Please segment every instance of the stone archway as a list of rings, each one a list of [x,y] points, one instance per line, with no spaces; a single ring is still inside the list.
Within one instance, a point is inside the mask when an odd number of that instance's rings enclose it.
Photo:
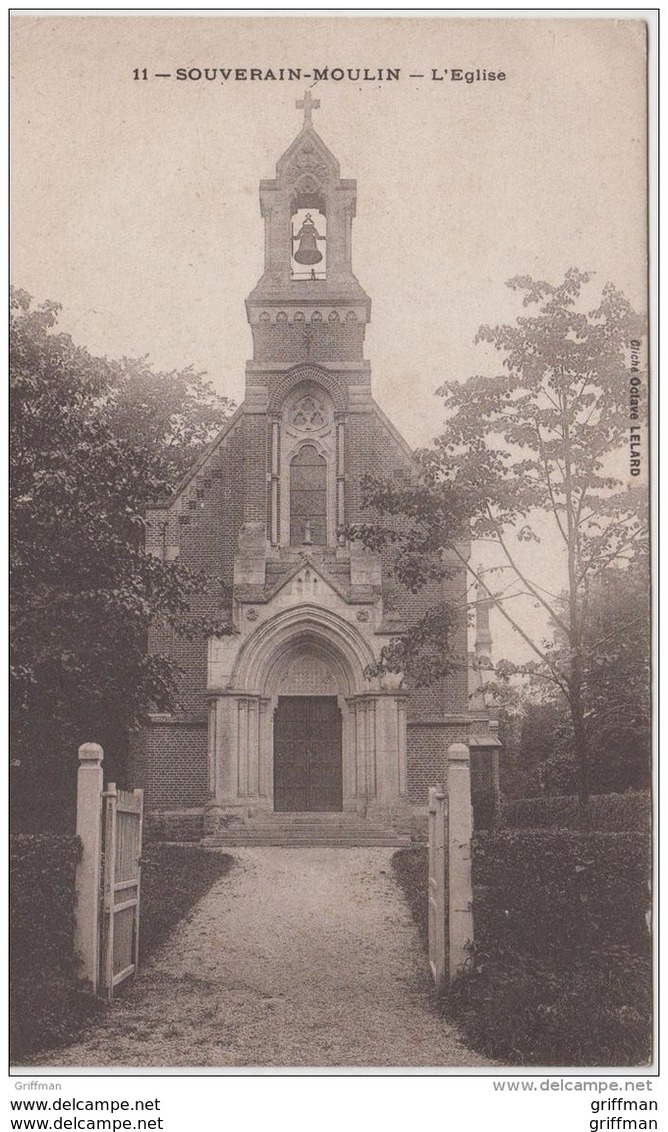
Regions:
[[[374,685],[364,672],[375,663],[374,653],[368,641],[355,626],[332,610],[309,602],[304,602],[280,612],[261,624],[246,640],[239,651],[232,673],[232,686],[249,692],[253,691],[265,696],[278,694],[281,671],[286,659],[295,653],[307,648],[330,660],[335,666],[341,681],[341,695],[356,695],[369,692]]]
[[[374,658],[370,643],[352,623],[330,609],[303,603],[278,614],[259,625],[241,645],[232,668],[229,686],[212,697],[209,736],[212,806],[245,820],[260,814],[299,808],[299,798],[306,798],[305,810],[319,809],[318,798],[326,799],[321,810],[336,809],[386,819],[397,813],[405,801],[405,696],[397,690],[387,691],[365,673]],[[311,709],[294,704],[294,719],[311,715],[322,724],[327,711],[340,719],[340,797],[325,791],[296,794],[291,802],[284,793],[276,804],[276,714],[282,701],[312,700]],[[326,743],[323,738],[320,748],[312,751],[318,773],[334,774],[323,767]]]

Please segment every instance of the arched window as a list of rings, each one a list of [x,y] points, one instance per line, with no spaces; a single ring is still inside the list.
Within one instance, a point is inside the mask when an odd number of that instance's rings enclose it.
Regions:
[[[290,545],[327,545],[327,468],[325,458],[318,453],[315,445],[307,444],[302,446],[292,460],[290,466]]]

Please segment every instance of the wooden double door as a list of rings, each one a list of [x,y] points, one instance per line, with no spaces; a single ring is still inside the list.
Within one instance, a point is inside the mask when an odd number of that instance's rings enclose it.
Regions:
[[[274,725],[274,810],[278,812],[342,811],[342,729],[341,716],[336,697],[280,696],[275,714]]]

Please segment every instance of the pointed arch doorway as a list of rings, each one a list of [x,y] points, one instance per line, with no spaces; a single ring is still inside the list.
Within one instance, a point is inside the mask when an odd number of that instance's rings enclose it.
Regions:
[[[336,696],[279,696],[274,719],[274,811],[279,812],[318,812],[341,811],[343,806],[342,741],[342,719]]]
[[[277,700],[274,717],[273,761],[274,812],[327,812],[343,810],[343,707],[347,712],[346,698],[350,690],[350,680],[340,653],[324,639],[306,631],[295,635],[281,652],[275,671]]]
[[[212,642],[212,671],[222,681],[215,668],[217,649],[228,665],[225,688],[217,688],[211,698],[209,731],[211,800],[209,819],[212,826],[226,814],[249,820],[262,812],[355,814],[380,823],[393,822],[406,805],[406,695],[401,690],[382,687],[367,673],[375,658],[372,647],[373,625],[356,617],[337,593],[325,589],[325,582],[307,565],[291,579],[292,591],[278,595],[291,603],[248,632],[244,642],[230,637]],[[235,653],[234,663],[224,657],[225,649]]]

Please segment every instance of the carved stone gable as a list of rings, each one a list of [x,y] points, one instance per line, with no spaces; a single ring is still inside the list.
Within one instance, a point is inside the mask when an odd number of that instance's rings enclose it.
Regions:
[[[286,178],[289,183],[293,183],[305,175],[319,183],[324,183],[330,179],[331,172],[326,163],[318,153],[312,142],[305,141],[288,166],[286,173]]]

